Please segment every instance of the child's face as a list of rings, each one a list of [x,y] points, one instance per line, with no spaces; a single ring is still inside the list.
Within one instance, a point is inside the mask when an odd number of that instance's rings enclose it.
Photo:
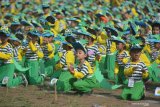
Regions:
[[[134,50],[130,52],[130,57],[131,55],[132,60],[139,60],[141,53],[142,52],[138,50]]]
[[[24,31],[29,31],[31,27],[29,26],[25,26],[24,29]]]
[[[159,27],[155,26],[154,28],[153,26],[153,34],[160,34],[160,30]]]
[[[155,46],[156,49],[160,49],[160,43],[156,43]]]
[[[48,40],[50,43],[53,41],[53,37],[49,37]]]
[[[13,45],[15,46],[19,46],[21,44],[17,41],[13,41]]]
[[[48,38],[46,37],[43,38],[43,42],[45,45],[48,41]]]
[[[8,41],[9,37],[4,36],[0,36],[1,43],[4,43]]]
[[[84,53],[85,52],[79,49],[76,51],[76,55],[78,60],[82,60],[86,58],[88,56]]]
[[[71,27],[76,27],[77,25],[78,24],[74,21],[71,21]]]
[[[45,8],[47,9],[43,9],[44,13],[44,14],[48,14],[50,10],[49,8]]]
[[[123,43],[117,42],[116,45],[117,49],[120,50],[124,49],[124,45],[125,46]]]

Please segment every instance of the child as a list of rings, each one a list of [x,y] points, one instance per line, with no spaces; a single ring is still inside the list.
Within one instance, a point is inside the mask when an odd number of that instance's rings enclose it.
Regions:
[[[51,83],[54,79],[55,81],[55,78],[59,78],[57,82],[57,87],[58,91],[60,91],[67,92],[71,90],[71,86],[69,82],[70,78],[72,78],[73,77],[68,70],[70,66],[70,65],[74,65],[75,61],[74,51],[73,53],[72,48],[73,48],[71,44],[67,42],[63,42],[63,49],[67,51],[62,55],[62,56],[59,61],[56,65],[55,67],[55,71],[53,75],[53,80],[52,78]]]
[[[1,70],[0,75],[0,82],[3,83],[1,84],[6,86],[9,87],[14,87],[19,85],[23,83],[24,83],[26,87],[28,84],[28,82],[24,75],[22,73],[22,76],[18,76],[14,78],[13,79],[14,74],[14,70],[15,70],[14,66],[13,57],[13,49],[11,45],[11,44],[8,43],[8,41],[10,34],[8,31],[4,30],[0,30],[0,42],[1,40],[0,47],[0,72]]]
[[[35,85],[36,84],[41,84],[44,80],[45,75],[39,75],[39,58],[43,58],[43,56],[44,56],[42,51],[38,43],[37,42],[39,33],[38,32],[33,30],[34,31],[29,31],[28,34],[27,38],[29,42],[28,43],[25,49],[23,50],[27,52],[25,52],[26,59],[25,64],[26,62],[26,67],[28,67],[31,69],[26,73],[28,74],[26,74],[29,81],[29,84]]]
[[[116,47],[118,51],[116,54],[116,64],[114,74],[115,74],[116,82],[117,83],[123,84],[124,80],[125,82],[125,77],[123,71],[124,73],[124,67],[127,62],[128,62],[129,58],[129,54],[125,49],[125,44],[126,44],[124,40],[119,37],[115,37],[114,41],[116,42]]]
[[[139,44],[135,44],[137,45],[133,45],[130,50],[131,61],[127,64],[126,65],[124,70],[124,74],[128,79],[128,86],[127,86],[123,89],[121,97],[125,100],[129,100],[127,99],[134,100],[140,100],[144,95],[144,87],[143,78],[147,78],[149,74],[148,75],[148,70],[146,66],[140,59],[140,57],[142,49]]]
[[[43,43],[42,50],[44,54],[44,61],[45,69],[45,73],[47,76],[51,76],[53,73],[53,66],[55,65],[54,56],[55,51],[55,47],[53,43],[53,39],[54,35],[51,31],[47,30],[43,33]]]
[[[85,38],[88,42],[86,45],[87,52],[88,58],[87,56],[88,59],[87,60],[90,64],[93,70],[95,69],[96,64],[96,60],[100,61],[100,53],[97,45],[95,44],[94,43],[95,38],[96,39],[95,35],[94,35],[88,34],[90,35],[85,36]]]
[[[78,93],[82,94],[84,93],[88,93],[92,92],[92,89],[96,87],[97,87],[98,83],[98,81],[97,81],[95,76],[92,74],[94,73],[90,64],[87,60],[86,62],[87,52],[87,50],[79,43],[76,44],[78,45],[75,45],[76,54],[77,58],[79,61],[79,63],[75,69],[74,69],[72,65],[71,67],[70,65],[69,70],[77,80],[73,83],[73,89],[75,89],[79,92]]]

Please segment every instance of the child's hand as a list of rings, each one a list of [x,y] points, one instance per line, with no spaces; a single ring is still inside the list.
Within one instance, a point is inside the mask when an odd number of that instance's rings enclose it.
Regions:
[[[73,74],[74,73],[74,69],[73,65],[70,65],[69,67],[69,71]]]

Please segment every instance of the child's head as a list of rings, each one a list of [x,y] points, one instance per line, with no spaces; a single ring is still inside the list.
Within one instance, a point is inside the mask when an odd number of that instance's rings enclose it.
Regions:
[[[121,42],[116,42],[116,46],[117,50],[124,50],[125,48],[125,44]]]
[[[159,50],[160,48],[160,42],[156,42],[155,44],[155,48]]]
[[[68,51],[72,49],[73,48],[71,44],[67,42],[63,42],[62,46],[64,50]]]
[[[160,34],[160,23],[154,22],[156,23],[153,23],[152,28],[152,32],[155,36],[155,34]]]
[[[78,60],[84,60],[87,56],[87,54],[81,49],[77,49],[76,51],[76,55]]]
[[[78,42],[79,43],[76,43],[75,47],[74,47],[76,51],[76,55],[78,60],[83,60],[87,58],[87,51],[83,45]]]
[[[130,54],[132,61],[138,61],[140,57],[142,49],[140,46],[141,45],[134,45],[136,46],[132,46],[130,50]]]
[[[38,40],[39,36],[38,38],[39,34],[37,31],[29,31],[27,37],[27,38],[33,42],[39,41]]]
[[[6,43],[9,39],[10,33],[9,32],[4,30],[0,30],[0,36],[1,44],[2,44]]]

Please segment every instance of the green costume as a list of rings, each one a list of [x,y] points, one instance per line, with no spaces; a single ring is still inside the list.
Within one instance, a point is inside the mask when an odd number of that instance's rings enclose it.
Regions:
[[[36,59],[35,61],[27,60],[26,62],[26,66],[30,68],[28,71],[27,73],[26,71],[26,75],[28,79],[29,83],[30,84],[34,85],[35,84],[39,84],[43,82],[44,81],[44,77],[42,75],[41,77],[38,71],[39,71],[39,63]]]
[[[78,80],[75,82],[73,84],[74,89],[75,89],[82,92],[91,92],[92,89],[98,86],[97,84],[97,80],[95,76],[94,76],[87,78],[87,77],[83,79]]]
[[[108,79],[113,80],[114,80],[114,72],[115,64],[116,56],[116,52],[112,54],[107,54],[106,57],[104,65],[105,70],[106,68],[107,74]]]
[[[139,100],[143,97],[144,93],[144,85],[142,81],[139,81],[134,83],[134,87],[129,88],[131,87],[125,87],[122,92],[121,97],[126,100],[128,99],[135,100]]]
[[[9,87],[14,87],[19,85],[23,83],[22,77],[19,76],[14,78],[13,76],[15,68],[14,64],[3,64],[5,65],[1,65],[0,68],[0,81],[3,82],[1,81],[5,78],[3,77],[8,77],[9,79],[7,84],[5,84]]]

